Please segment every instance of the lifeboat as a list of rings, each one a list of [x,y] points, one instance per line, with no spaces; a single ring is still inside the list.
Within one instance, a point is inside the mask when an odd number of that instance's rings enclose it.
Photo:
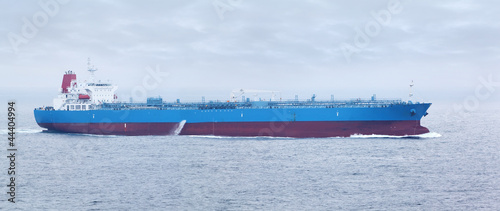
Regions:
[[[79,99],[90,99],[90,96],[89,95],[79,94]]]

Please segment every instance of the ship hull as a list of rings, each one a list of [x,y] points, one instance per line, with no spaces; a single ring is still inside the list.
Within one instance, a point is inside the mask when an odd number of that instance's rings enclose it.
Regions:
[[[117,111],[101,110],[79,111],[53,111],[35,110],[35,117],[39,126],[52,131],[75,133],[110,135],[203,135],[226,136],[261,136],[306,138],[311,137],[348,137],[355,134],[370,135],[392,135],[399,136],[424,134],[430,131],[421,125],[420,120],[431,104],[415,104],[413,105],[397,105],[386,108],[373,108],[287,109],[237,109],[215,110],[127,110]]]
[[[430,131],[426,128],[421,126],[419,121],[359,121],[337,122],[322,122],[273,122],[231,123],[202,123],[186,124],[182,130],[181,135],[204,135],[227,136],[260,136],[283,137],[295,137],[299,138],[318,137],[348,137],[355,134],[372,135],[372,134],[385,135],[393,135],[398,136],[423,134]]]
[[[420,121],[351,121],[347,122],[242,122],[220,123],[188,123],[182,126],[180,123],[107,123],[103,124],[97,123],[41,123],[40,126],[49,130],[71,133],[76,133],[106,135],[128,135],[132,136],[147,135],[203,135],[226,136],[243,136],[252,137],[256,136],[289,137],[303,138],[312,137],[348,137],[355,134],[366,135],[390,135],[399,136],[424,134],[429,132],[428,129],[420,125]]]
[[[93,134],[100,135],[128,135],[132,136],[147,135],[176,135],[175,130],[179,127],[179,123],[39,123],[38,125],[51,131],[71,133]]]

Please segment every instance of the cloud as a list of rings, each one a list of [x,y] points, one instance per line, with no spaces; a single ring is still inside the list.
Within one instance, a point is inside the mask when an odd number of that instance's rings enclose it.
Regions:
[[[17,54],[13,53],[6,34],[12,33],[21,34],[23,18],[32,19],[33,15],[44,10],[35,2],[20,1],[0,3],[5,12],[0,14],[3,38],[0,42],[1,67],[6,77],[1,81],[3,87],[16,87],[23,89],[26,85],[49,88],[57,85],[62,73],[68,69],[76,70],[80,77],[85,77],[86,58],[90,56],[99,68],[98,76],[112,78],[124,90],[132,89],[144,74],[147,66],[159,65],[171,74],[171,78],[159,87],[158,93],[176,90],[194,93],[198,90],[213,93],[242,87],[259,89],[276,87],[285,90],[295,90],[300,87],[310,92],[336,90],[356,95],[366,90],[390,93],[403,80],[405,85],[410,79],[418,79],[428,95],[436,95],[432,90],[457,86],[456,81],[471,82],[469,89],[474,87],[470,75],[496,71],[500,45],[497,36],[499,29],[497,9],[499,3],[492,1],[400,1],[403,11],[392,15],[390,23],[382,27],[379,33],[371,38],[369,44],[353,55],[350,63],[346,61],[341,47],[342,43],[354,43],[357,28],[363,30],[368,23],[376,21],[371,13],[387,9],[389,1],[341,1],[337,2],[316,0],[276,2],[243,0],[239,1],[219,0],[231,7],[221,19],[212,1],[169,2],[165,1],[132,2],[112,1],[96,1],[90,2],[72,1],[60,6],[60,10],[28,43],[20,45]],[[447,83],[440,78],[426,77],[440,72],[454,79]],[[34,77],[29,79],[20,80],[26,73]],[[475,65],[479,63],[483,66],[479,72]]]

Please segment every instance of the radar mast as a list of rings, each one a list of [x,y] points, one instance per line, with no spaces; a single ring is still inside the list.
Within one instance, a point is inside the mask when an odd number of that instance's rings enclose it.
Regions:
[[[412,91],[414,84],[413,80],[412,80],[409,86],[409,98],[410,102],[413,96],[413,91]]]
[[[89,73],[90,71],[90,82],[94,82],[94,78],[95,78],[94,72],[97,71],[97,67],[96,69],[93,65],[91,67],[91,60],[92,59],[88,58],[88,64],[87,62],[88,68]]]

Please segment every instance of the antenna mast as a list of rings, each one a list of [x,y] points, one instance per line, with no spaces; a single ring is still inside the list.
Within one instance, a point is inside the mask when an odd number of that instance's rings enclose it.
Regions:
[[[414,84],[413,80],[412,80],[409,86],[409,100],[411,101],[413,94],[412,90],[414,85]]]
[[[93,65],[91,67],[91,60],[92,59],[88,58],[88,64],[87,62],[88,68],[89,73],[90,71],[90,81],[93,82],[94,82],[94,78],[95,78],[94,72],[97,71],[97,67],[96,69]]]

